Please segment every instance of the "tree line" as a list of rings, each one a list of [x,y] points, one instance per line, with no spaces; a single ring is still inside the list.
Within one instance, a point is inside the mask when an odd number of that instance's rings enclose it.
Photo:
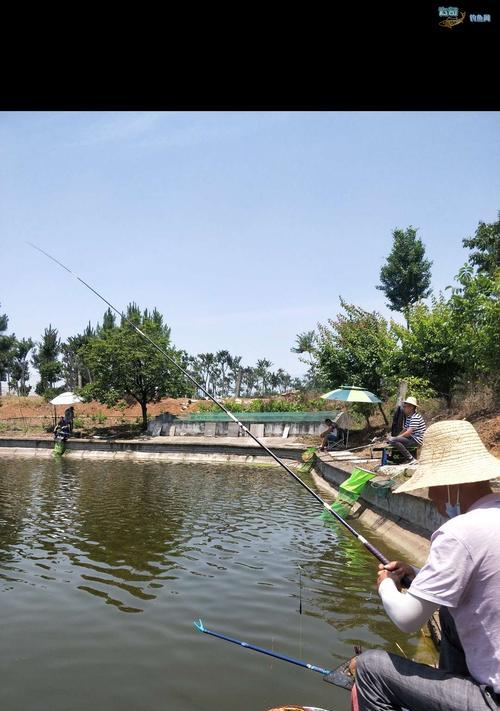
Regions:
[[[141,404],[144,426],[147,422],[147,404],[166,396],[199,396],[196,387],[130,326],[131,321],[160,346],[215,398],[258,397],[281,394],[287,390],[318,391],[346,384],[363,386],[379,394],[394,393],[398,380],[405,379],[416,396],[440,396],[450,403],[454,388],[467,383],[487,382],[497,387],[499,383],[500,304],[500,217],[495,223],[480,222],[474,236],[461,240],[470,251],[466,262],[444,294],[433,295],[431,289],[431,262],[425,257],[425,248],[414,227],[394,230],[392,249],[381,269],[379,289],[386,295],[388,309],[403,314],[405,325],[341,299],[342,312],[314,329],[298,334],[292,350],[309,369],[303,378],[293,378],[282,369],[272,370],[272,363],[266,358],[259,359],[254,366],[243,365],[242,357],[225,350],[192,356],[172,344],[171,331],[158,310],[141,310],[137,304],[128,304],[125,319],[118,319],[109,308],[95,327],[90,322],[84,331],[62,342],[55,327],[50,323],[37,344],[30,338],[17,339],[14,334],[8,335],[8,315],[0,313],[0,381],[7,380],[9,389],[20,395],[29,395],[30,364],[38,373],[40,378],[34,390],[48,399],[65,390],[76,390],[84,396],[112,405],[122,400]]]
[[[380,394],[394,393],[399,380],[407,380],[414,395],[444,398],[449,406],[454,392],[459,388],[485,382],[497,390],[500,383],[500,361],[498,345],[500,341],[500,213],[497,221],[492,223],[479,222],[474,236],[462,240],[463,246],[470,250],[466,262],[455,277],[455,283],[446,288],[445,293],[431,294],[431,262],[425,258],[425,248],[413,227],[394,231],[392,249],[380,271],[381,284],[376,287],[386,293],[388,309],[403,314],[405,325],[341,299],[342,312],[313,330],[298,334],[294,350],[308,366],[307,380],[312,388],[323,388],[342,383],[361,386]]]
[[[288,390],[301,387],[302,381],[280,368],[273,370],[271,361],[265,358],[259,359],[254,366],[244,365],[241,356],[233,355],[227,350],[191,355],[171,344],[171,328],[165,325],[163,315],[156,309],[142,311],[136,303],[127,306],[124,318],[118,319],[109,308],[104,314],[102,322],[94,326],[90,322],[83,332],[70,337],[64,343],[59,337],[58,330],[51,324],[45,329],[41,339],[36,343],[31,339],[16,339],[15,334],[7,335],[8,315],[0,314],[0,380],[6,380],[10,391],[24,397],[30,393],[30,364],[39,373],[39,379],[34,391],[48,400],[65,390],[77,391],[85,398],[94,399],[112,406],[122,400],[140,403],[145,426],[147,422],[147,404],[168,396],[198,397],[203,394],[150,344],[144,340],[130,324],[139,328],[164,350],[215,398],[242,397],[257,397],[281,394]]]

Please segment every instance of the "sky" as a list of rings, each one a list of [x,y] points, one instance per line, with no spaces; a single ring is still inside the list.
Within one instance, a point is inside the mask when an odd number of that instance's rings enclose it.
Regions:
[[[294,375],[304,374],[306,368],[291,351],[298,333],[310,330],[340,313],[339,297],[387,316],[398,317],[387,309],[383,292],[376,290],[381,267],[391,248],[393,229],[415,226],[432,262],[432,286],[435,294],[449,285],[468,256],[461,239],[473,235],[479,221],[495,221],[500,204],[500,173],[498,169],[500,118],[499,112],[10,112],[0,113],[0,312],[9,315],[9,332],[38,340],[50,322],[64,339],[101,320],[106,306],[78,281],[25,243],[32,242],[56,257],[122,311],[133,300],[142,308],[159,308],[172,331],[172,343],[192,354],[227,349],[250,366],[263,357]]]

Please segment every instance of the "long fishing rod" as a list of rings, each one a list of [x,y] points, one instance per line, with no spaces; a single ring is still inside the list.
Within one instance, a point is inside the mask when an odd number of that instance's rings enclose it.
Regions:
[[[390,561],[381,552],[361,535],[310,487],[295,474],[286,463],[273,452],[241,422],[219,401],[214,397],[187,372],[184,368],[125,315],[104,297],[99,292],[61,262],[47,252],[31,242],[26,242],[29,246],[38,251],[54,262],[74,277],[116,313],[173,365],[184,374],[187,379],[201,391],[229,417],[248,436],[252,439],[298,483],[304,488],[340,523],[376,558],[384,565]]]
[[[354,685],[354,677],[348,673],[349,660],[333,670],[323,668],[306,662],[253,644],[207,629],[204,625],[201,619],[194,622],[194,626],[201,632],[240,646],[246,649],[252,650],[307,669],[322,674],[325,681],[349,690]],[[354,650],[356,656],[361,653],[361,647],[355,646]]]

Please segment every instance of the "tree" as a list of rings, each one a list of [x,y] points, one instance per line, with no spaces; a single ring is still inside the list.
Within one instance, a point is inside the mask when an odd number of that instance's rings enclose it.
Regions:
[[[204,390],[213,396],[215,395],[215,391],[217,378],[217,363],[216,356],[212,353],[202,353],[197,356],[196,368],[204,386]]]
[[[451,318],[456,337],[456,357],[462,364],[464,375],[474,380],[489,378],[498,380],[500,373],[500,359],[498,345],[500,341],[500,269],[491,277],[485,272],[474,273],[472,265],[468,264],[461,269],[456,277],[459,287],[450,287],[452,292],[449,302]]]
[[[290,351],[301,355],[307,353],[309,357],[305,358],[299,357],[299,360],[303,363],[309,366],[304,382],[311,389],[317,388],[318,383],[313,354],[314,352],[316,340],[316,334],[314,330],[305,332],[299,333],[296,337],[296,345]]]
[[[99,335],[103,332],[111,330],[116,327],[116,317],[113,311],[109,307],[103,315],[103,321],[102,326],[98,325],[96,330]]]
[[[387,305],[391,310],[404,313],[408,327],[407,309],[430,294],[431,268],[432,262],[425,258],[425,248],[421,240],[417,238],[417,230],[411,226],[404,230],[397,229],[393,231],[393,246],[385,265],[381,268],[380,275],[381,284],[375,288],[383,291],[388,299]]]
[[[341,298],[341,305],[345,313],[338,314],[336,320],[329,319],[327,325],[318,324],[318,333],[313,355],[318,374],[325,387],[339,387],[344,384],[359,386],[378,393],[381,389],[383,380],[391,373],[391,366],[397,346],[397,338],[392,332],[386,320],[376,312],[368,312],[357,306],[347,303]]]
[[[84,361],[92,372],[93,381],[81,389],[85,396],[94,398],[105,404],[114,405],[118,401],[127,397],[135,399],[141,406],[143,428],[147,430],[147,404],[165,396],[177,397],[184,394],[189,388],[179,370],[173,365],[126,321],[122,319],[120,326],[100,330],[100,335],[91,339],[82,348],[80,352]],[[181,353],[171,345],[171,329],[163,323],[163,316],[155,308],[151,313],[146,309],[142,314],[137,304],[130,304],[125,316],[167,353],[173,359],[182,365]]]
[[[469,255],[469,263],[477,267],[478,273],[493,277],[496,271],[500,269],[500,213],[499,211],[497,221],[493,223],[485,223],[480,221],[475,233],[475,237],[463,239],[463,246],[475,251]]]
[[[431,305],[418,304],[408,312],[409,330],[393,322],[393,330],[400,340],[401,347],[395,359],[396,371],[404,378],[406,374],[426,379],[434,390],[445,399],[450,407],[453,386],[464,371],[464,361],[461,355],[460,341],[461,335],[456,328],[449,303],[442,296],[434,298]]]
[[[62,374],[65,380],[66,389],[73,390],[76,388],[81,388],[92,380],[91,372],[84,362],[81,353],[83,346],[96,336],[96,332],[89,323],[83,333],[69,338],[61,347],[63,368]]]
[[[12,350],[12,360],[10,370],[11,380],[14,384],[15,389],[18,395],[23,396],[27,396],[31,390],[31,386],[26,385],[29,379],[29,367],[28,356],[34,345],[31,338],[19,340],[15,340]]]
[[[222,396],[229,396],[229,391],[230,379],[228,375],[231,365],[231,357],[229,351],[225,350],[221,350],[216,353],[216,362],[220,373],[219,394]]]
[[[32,358],[32,364],[39,372],[40,376],[40,380],[35,389],[36,393],[48,397],[52,395],[56,383],[60,378],[62,370],[62,365],[58,358],[61,351],[61,343],[58,337],[58,331],[49,324],[49,327],[45,329],[42,339]]]
[[[241,356],[231,356],[230,363],[230,373],[231,383],[233,383],[234,391],[234,397],[239,398],[240,394],[243,373],[241,364],[242,358]]]
[[[1,383],[7,376],[9,369],[11,355],[11,351],[14,340],[14,336],[8,336],[4,334],[7,329],[9,319],[7,314],[0,314],[0,397],[2,393],[1,388]]]
[[[272,365],[271,361],[264,358],[257,361],[255,370],[257,378],[260,378],[261,382],[261,394],[265,395],[267,392],[267,387],[269,375],[269,369]]]
[[[312,355],[314,351],[314,348],[316,335],[314,330],[300,333],[296,336],[296,346],[292,347],[290,351],[299,354],[308,353],[309,357],[308,361],[303,360],[303,362],[307,362],[310,366],[313,365],[313,359]]]
[[[245,389],[245,393],[247,397],[251,397],[256,386],[258,381],[258,376],[255,368],[251,367],[244,367],[242,374],[242,385]]]

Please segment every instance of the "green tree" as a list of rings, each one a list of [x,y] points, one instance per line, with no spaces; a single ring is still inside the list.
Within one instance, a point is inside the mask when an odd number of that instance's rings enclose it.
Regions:
[[[55,388],[55,384],[60,378],[62,371],[62,363],[57,359],[61,351],[61,343],[58,337],[58,331],[49,324],[49,327],[45,329],[42,339],[32,358],[32,364],[38,371],[40,375],[40,380],[35,389],[36,393],[47,398],[51,396]]]
[[[294,353],[300,354],[309,353],[309,360],[302,360],[312,366],[313,362],[313,358],[312,355],[314,351],[315,339],[316,335],[314,330],[300,333],[296,336],[296,345],[289,350]]]
[[[224,397],[228,396],[229,394],[230,379],[229,374],[231,366],[231,356],[228,350],[221,350],[216,353],[216,361],[220,375],[219,386],[219,394]]]
[[[2,393],[1,386],[1,382],[5,380],[8,374],[12,355],[11,351],[14,341],[14,336],[5,335],[6,330],[7,332],[9,318],[8,318],[7,314],[0,314],[0,397]]]
[[[461,269],[456,277],[459,286],[451,288],[452,293],[449,302],[452,323],[456,333],[456,347],[457,359],[462,363],[464,375],[473,380],[488,378],[498,380],[500,373],[500,360],[498,344],[500,343],[500,269],[490,277],[485,271],[474,273],[472,265],[468,264]]]
[[[391,330],[386,320],[376,312],[369,312],[357,306],[348,303],[341,299],[341,303],[344,313],[338,314],[336,320],[329,319],[327,325],[318,325],[315,349],[313,354],[318,374],[324,387],[339,388],[342,384],[360,386],[376,393],[381,391],[383,379],[389,375],[397,345],[397,337]]]
[[[242,377],[243,376],[241,362],[243,357],[239,356],[230,356],[230,381],[234,389],[234,397],[239,398],[241,389]]]
[[[438,298],[433,298],[431,306],[419,304],[408,311],[409,330],[393,322],[393,331],[399,337],[401,347],[393,360],[395,371],[403,378],[408,375],[426,379],[434,390],[447,401],[448,407],[451,403],[453,386],[464,371],[465,366],[460,347],[461,334],[457,330],[450,305],[441,294]]]
[[[258,360],[256,364],[255,372],[258,378],[261,382],[261,394],[267,394],[269,375],[269,369],[272,365],[271,361],[267,359],[263,358]]]
[[[147,404],[165,396],[177,397],[189,390],[180,371],[149,343],[123,318],[122,323],[114,328],[100,330],[100,334],[83,346],[80,352],[84,361],[92,372],[93,380],[81,390],[86,397],[94,398],[105,404],[112,405],[124,398],[132,398],[141,405],[143,428],[147,429]],[[128,319],[180,364],[184,362],[180,353],[171,344],[171,329],[163,323],[163,316],[155,309],[150,313],[147,309],[142,313],[136,304],[129,304],[126,315]]]
[[[404,230],[397,229],[393,231],[393,246],[385,264],[381,269],[380,276],[381,284],[375,288],[383,291],[388,299],[387,305],[391,310],[404,313],[408,327],[409,323],[406,313],[408,308],[430,295],[431,269],[432,262],[425,258],[425,248],[421,240],[417,236],[417,230],[411,226]]]
[[[96,332],[89,323],[83,333],[69,338],[61,347],[63,368],[62,375],[64,378],[66,388],[71,391],[77,388],[81,388],[92,380],[91,372],[82,359],[81,351],[84,345],[96,336]]]
[[[204,386],[205,391],[215,397],[218,375],[217,359],[214,353],[202,353],[197,355],[196,369],[201,377],[202,383]]]
[[[255,388],[256,388],[258,381],[258,376],[255,368],[249,366],[244,368],[243,367],[242,378],[242,387],[244,387],[245,393],[247,397],[251,397]]]
[[[308,358],[299,357],[300,361],[308,366],[308,370],[305,378],[305,382],[310,389],[316,388],[318,384],[313,355],[316,341],[316,334],[314,330],[300,333],[296,336],[296,345],[291,348],[291,352],[296,353],[300,355],[304,354],[308,354]]]
[[[109,307],[105,313],[104,312],[102,326],[98,326],[96,330],[99,335],[103,332],[111,330],[116,327],[116,317],[114,312]]]
[[[497,221],[493,223],[485,223],[480,221],[475,233],[474,237],[463,239],[463,246],[473,250],[469,256],[469,263],[477,267],[478,273],[487,275],[493,277],[496,271],[500,269],[500,213],[499,211]]]
[[[18,395],[23,396],[27,396],[31,390],[31,386],[26,385],[29,379],[29,364],[28,357],[30,352],[35,345],[31,338],[23,339],[19,340],[15,340],[12,350],[12,360],[10,368],[11,380],[14,384],[15,389]]]

